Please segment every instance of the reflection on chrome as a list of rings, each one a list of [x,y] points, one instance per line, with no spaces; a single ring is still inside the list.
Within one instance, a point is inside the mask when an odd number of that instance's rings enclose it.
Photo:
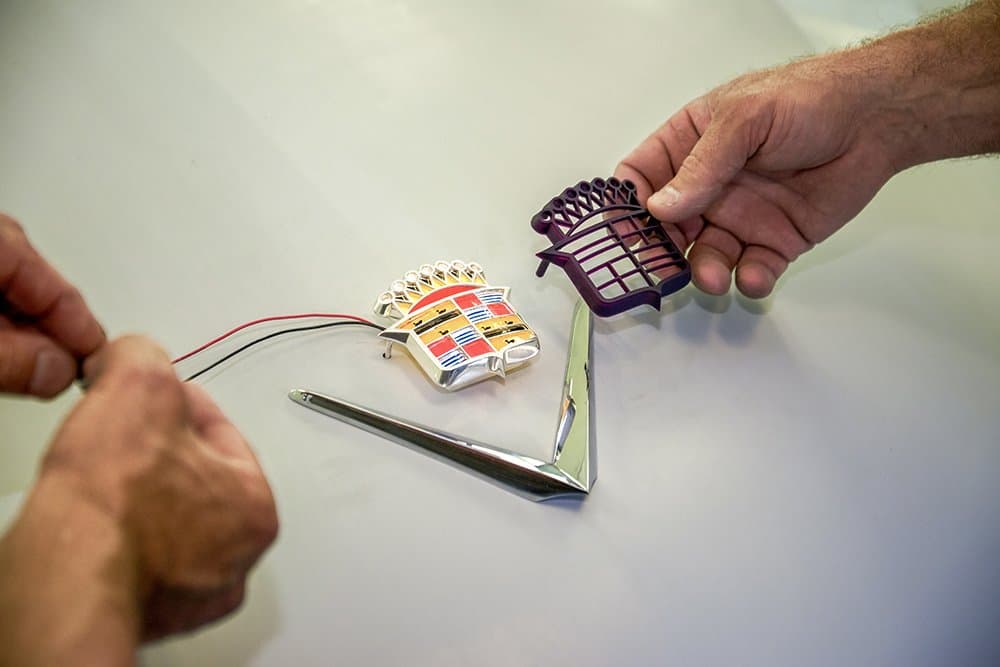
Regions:
[[[294,402],[344,422],[433,454],[456,464],[528,498],[540,501],[562,496],[581,496],[589,493],[596,480],[596,441],[592,416],[594,407],[591,382],[592,326],[590,310],[580,301],[574,312],[562,398],[552,461],[545,461],[435,429],[315,392],[299,389],[289,392],[289,398]]]

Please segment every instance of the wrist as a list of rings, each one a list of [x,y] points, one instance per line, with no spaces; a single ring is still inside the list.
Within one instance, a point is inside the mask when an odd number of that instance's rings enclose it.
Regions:
[[[929,161],[1000,151],[1000,2],[981,2],[965,10],[887,36],[859,48],[844,52],[843,57],[870,92],[868,116],[870,136],[882,146],[896,172]]]
[[[19,664],[132,664],[139,634],[138,566],[124,531],[105,510],[78,494],[69,478],[55,473],[44,473],[35,485],[15,523],[0,542],[0,605],[8,616],[0,629],[0,664],[12,658]]]

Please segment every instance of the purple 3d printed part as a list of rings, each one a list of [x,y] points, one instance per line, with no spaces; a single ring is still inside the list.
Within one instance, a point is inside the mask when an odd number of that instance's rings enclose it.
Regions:
[[[634,183],[627,180],[595,178],[564,190],[532,218],[531,225],[535,231],[548,237],[552,246],[536,254],[542,260],[536,274],[541,278],[551,262],[562,268],[592,311],[599,316],[608,317],[646,303],[659,309],[661,298],[680,289],[690,281],[690,267],[681,250],[674,244],[657,219],[639,204]]]

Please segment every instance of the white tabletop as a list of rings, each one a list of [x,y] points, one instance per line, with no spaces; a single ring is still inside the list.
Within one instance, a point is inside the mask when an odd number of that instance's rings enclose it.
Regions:
[[[282,536],[253,576],[248,600],[237,616],[214,628],[143,650],[144,664],[599,665],[624,664],[912,665],[989,664],[1000,654],[996,559],[1000,545],[1000,326],[997,259],[1000,165],[987,159],[928,166],[900,175],[849,227],[796,263],[771,299],[708,298],[688,287],[663,306],[596,323],[595,357],[599,482],[583,503],[534,504],[430,458],[295,406],[284,395],[293,386],[318,390],[541,457],[551,446],[574,292],[559,270],[535,279],[533,253],[547,244],[527,226],[532,214],[567,184],[610,173],[619,157],[683,102],[737,73],[802,54],[807,40],[769,1],[413,2],[141,3],[16,0],[0,8],[0,207],[21,219],[38,247],[82,289],[111,334],[145,331],[179,354],[239,322],[274,313],[320,310],[368,313],[376,295],[403,272],[436,258],[476,260],[494,283],[512,286],[512,301],[541,335],[543,355],[523,371],[449,395],[434,388],[403,354],[385,362],[369,330],[337,330],[289,337],[259,348],[205,377],[205,385],[251,440],[274,487],[282,522]],[[51,403],[0,399],[0,520],[13,514],[52,429],[79,394],[74,391]]]

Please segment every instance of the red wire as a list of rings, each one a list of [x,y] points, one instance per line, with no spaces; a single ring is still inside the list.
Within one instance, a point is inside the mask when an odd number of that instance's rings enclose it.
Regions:
[[[304,313],[298,314],[273,316],[256,319],[240,325],[215,338],[193,350],[174,359],[171,363],[176,364],[202,351],[251,326],[267,322],[310,318],[347,319],[369,324],[374,324],[366,319],[355,315],[336,313]]]

